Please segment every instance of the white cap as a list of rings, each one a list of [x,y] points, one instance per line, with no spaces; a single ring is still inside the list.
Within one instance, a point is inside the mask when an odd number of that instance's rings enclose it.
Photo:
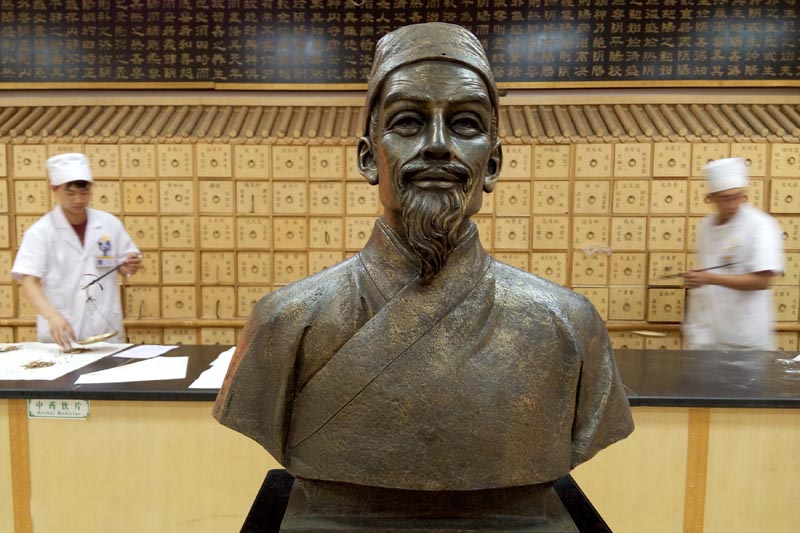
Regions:
[[[93,182],[92,175],[88,158],[84,154],[78,153],[65,153],[53,156],[46,160],[46,164],[50,181],[53,186],[57,186],[74,181],[84,181]]]
[[[747,168],[745,162],[742,158],[724,158],[709,163],[703,167],[703,171],[708,182],[708,192],[713,193],[735,188],[742,188],[748,186],[748,177]]]

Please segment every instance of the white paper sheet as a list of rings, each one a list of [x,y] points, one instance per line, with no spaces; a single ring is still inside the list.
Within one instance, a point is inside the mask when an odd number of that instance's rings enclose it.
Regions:
[[[75,384],[118,383],[163,380],[181,379],[185,378],[188,364],[188,355],[179,357],[157,357],[96,372],[81,375]]]
[[[115,357],[126,358],[134,358],[145,359],[155,357],[163,354],[177,347],[174,345],[137,345],[123,352],[115,354]]]
[[[201,374],[188,388],[218,389],[221,387],[231,361],[233,353],[235,352],[235,347],[233,347],[223,352],[211,363],[210,367]]]
[[[82,347],[91,351],[77,354],[65,354],[58,344],[50,343],[24,342],[26,343],[0,344],[0,350],[10,347],[19,347],[12,351],[0,351],[0,376],[0,380],[56,380],[64,375],[131,346],[127,344],[96,343]],[[38,364],[47,365],[36,368],[25,368],[32,364]]]

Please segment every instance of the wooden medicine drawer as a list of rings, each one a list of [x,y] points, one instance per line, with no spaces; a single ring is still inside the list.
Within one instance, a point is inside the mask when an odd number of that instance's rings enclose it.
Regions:
[[[692,176],[697,177],[703,177],[703,167],[709,163],[716,160],[729,157],[730,151],[730,145],[726,143],[694,143],[692,146]]]
[[[570,146],[560,145],[553,146],[545,145],[534,145],[534,169],[533,176],[538,179],[568,179],[570,174]]]
[[[345,245],[348,250],[360,250],[364,247],[372,232],[375,222],[375,217],[347,217],[345,220]]]
[[[139,216],[125,215],[124,220],[124,225],[126,230],[136,244],[141,249],[153,249],[159,247],[160,226],[157,216]]]
[[[608,144],[577,144],[575,147],[575,175],[577,179],[588,178],[604,178],[612,176],[612,145]]]
[[[344,200],[345,194],[345,187],[343,183],[309,183],[310,209],[310,214],[315,215],[322,215],[343,214],[345,204]]]
[[[686,178],[690,176],[691,172],[691,143],[655,143],[654,147],[653,168],[653,177],[665,177]]]
[[[377,187],[365,182],[363,183],[346,183],[346,213],[349,215],[377,215],[380,210]]]
[[[309,146],[309,177],[312,179],[342,179],[344,176],[344,162],[345,152],[342,146]]]
[[[163,282],[166,284],[195,284],[197,280],[195,254],[193,251],[163,251],[161,255],[161,266]]]
[[[194,182],[187,180],[161,180],[160,183],[161,194],[159,195],[160,201],[160,212],[167,214],[190,214],[195,211],[194,192]]]
[[[149,178],[154,179],[156,176],[155,153],[155,146],[151,145],[133,145],[128,144],[120,146],[121,167],[120,172],[121,176],[127,178]]]
[[[199,182],[199,208],[201,214],[224,213],[233,213],[234,209],[233,187],[233,183],[229,181],[208,180]]]
[[[503,215],[528,215],[531,211],[530,197],[531,195],[531,182],[525,182],[512,181],[504,182],[500,181],[497,186],[493,194],[496,202],[496,213]],[[490,197],[484,196],[483,201],[485,205],[490,203]]]
[[[125,315],[126,319],[156,318],[160,316],[160,288],[152,286],[127,286],[125,289]]]
[[[280,146],[272,146],[272,175],[274,179],[306,179],[308,172],[308,151],[306,146]]]
[[[615,251],[642,251],[647,249],[647,236],[646,229],[647,219],[644,217],[615,217],[611,218],[611,248]]]
[[[681,251],[685,250],[685,217],[651,217],[649,222],[650,226],[648,244],[649,250],[674,250]]]
[[[770,213],[800,213],[800,180],[794,179],[772,179],[770,184],[771,190]]]
[[[534,274],[559,284],[566,286],[567,282],[567,253],[539,252],[531,252],[531,266],[530,271]]]
[[[240,283],[248,283],[269,284],[272,280],[272,255],[268,252],[239,252],[237,256],[237,281]]]
[[[26,213],[43,214],[50,210],[50,194],[48,181],[40,180],[14,180],[15,200],[15,208],[17,213]]]
[[[160,217],[161,229],[161,246],[164,248],[193,248],[195,245],[195,229],[194,218],[189,216],[170,216],[170,217]]]
[[[580,249],[587,247],[605,246],[609,246],[609,217],[574,217],[573,220],[574,227],[573,232],[573,247]]]
[[[305,182],[273,182],[273,204],[272,209],[274,214],[306,214],[308,211],[308,197],[306,189],[307,186]]]
[[[647,320],[651,322],[682,322],[683,316],[685,290],[681,288],[652,288],[648,290],[648,313]]]
[[[232,177],[232,167],[231,146],[222,144],[211,144],[199,143],[195,145],[195,149],[197,164],[197,174],[199,178],[228,178]]]
[[[84,152],[90,161],[93,179],[116,178],[120,177],[120,162],[119,147],[116,145],[87,144],[84,148]]]
[[[773,288],[773,295],[775,316],[775,320],[779,322],[797,322],[798,318],[798,301],[800,298],[800,287],[778,286]]]
[[[307,277],[308,273],[306,253],[300,252],[275,252],[273,270],[275,283],[280,284],[287,284],[300,279]]]
[[[623,252],[619,253],[615,251],[610,257],[610,285],[644,285],[646,280],[647,265],[647,257],[644,252],[636,253],[631,253]]]
[[[257,180],[266,180],[270,178],[270,170],[271,166],[269,145],[234,145],[234,174],[238,178]]]
[[[614,176],[618,178],[649,177],[651,166],[651,152],[652,148],[650,144],[636,143],[621,143],[614,146],[615,163],[614,170]]]
[[[657,214],[686,214],[688,209],[687,203],[688,189],[689,185],[687,180],[655,180],[651,186],[650,212]]]
[[[650,183],[645,180],[617,180],[614,182],[613,205],[613,214],[644,214],[648,213],[649,207],[649,199],[648,201]]]
[[[237,314],[238,309],[236,301],[235,288],[231,286],[203,286],[201,289],[201,298],[202,304],[201,313],[201,317],[205,319],[225,319],[234,318]]]
[[[529,217],[497,217],[495,220],[494,249],[519,250],[528,250],[530,246]]]
[[[611,320],[644,320],[645,316],[645,300],[646,302],[645,289],[642,287],[609,287],[609,314],[608,318]]]
[[[236,212],[239,214],[249,214],[266,215],[271,213],[270,183],[265,181],[236,181]]]
[[[194,286],[163,286],[161,290],[162,296],[162,317],[175,319],[186,318],[196,318],[197,305],[196,298],[196,290]]]
[[[121,190],[120,183],[116,181],[95,181],[92,186],[92,205],[97,208],[111,213],[117,215],[121,214],[122,210]]]
[[[570,204],[569,199],[569,182],[563,181],[535,181],[533,184],[533,214],[553,214],[555,215],[568,213]]]
[[[204,252],[201,253],[201,278],[202,284],[233,284],[235,280],[234,272],[235,268],[234,252]]]
[[[559,217],[547,216],[533,216],[532,244],[533,250],[550,250],[567,249],[569,244],[569,217],[563,216]]]
[[[176,144],[163,144],[157,146],[158,170],[158,174],[160,178],[190,178],[194,176],[192,145]]]
[[[772,145],[771,172],[771,177],[782,177],[797,178],[800,174],[800,144],[796,143],[777,143]]]
[[[237,242],[238,248],[245,249],[252,249],[265,250],[271,248],[272,244],[272,225],[270,219],[265,217],[240,217],[236,219]]]
[[[13,170],[15,179],[20,178],[47,178],[46,161],[48,157],[45,145],[12,145]],[[1,155],[5,155],[4,151]]]
[[[125,214],[132,213],[149,213],[154,214],[158,212],[159,201],[158,200],[158,182],[152,181],[133,181],[125,180],[122,185],[123,197],[123,206]]]
[[[503,147],[503,163],[501,171],[500,183],[504,180],[528,180],[531,176],[531,146],[527,145],[507,145]]]
[[[339,217],[310,217],[309,222],[310,227],[309,236],[309,246],[313,249],[333,249],[340,250],[344,248],[344,233],[343,229],[344,223],[343,219]]]
[[[745,160],[745,164],[748,170],[749,177],[766,177],[767,143],[732,143],[730,151],[731,157],[739,157]]]
[[[605,214],[609,213],[610,195],[610,181],[577,181],[574,186],[573,203],[573,213],[578,214]]]
[[[275,217],[273,220],[273,240],[275,249],[288,250],[305,250],[308,245],[308,223],[306,219],[302,217]]]
[[[678,274],[685,272],[686,268],[686,254],[682,252],[661,252],[650,254],[649,281],[649,285],[658,286],[683,286],[683,277],[674,277]]]
[[[573,251],[572,278],[571,282],[572,286],[583,285],[604,285],[608,283],[608,268],[609,256],[603,253],[587,254],[580,251]]]

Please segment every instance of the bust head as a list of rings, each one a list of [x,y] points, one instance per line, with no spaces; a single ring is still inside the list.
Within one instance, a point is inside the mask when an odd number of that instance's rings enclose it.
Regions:
[[[476,38],[464,28],[447,24],[430,23],[404,27],[389,34],[379,41],[371,74],[367,99],[368,113],[365,135],[359,141],[359,168],[369,183],[378,186],[385,218],[390,227],[407,242],[410,250],[418,257],[423,281],[433,276],[441,269],[465,228],[469,218],[480,209],[483,192],[492,192],[499,174],[502,158],[500,145],[497,139],[498,95],[485,54]]]

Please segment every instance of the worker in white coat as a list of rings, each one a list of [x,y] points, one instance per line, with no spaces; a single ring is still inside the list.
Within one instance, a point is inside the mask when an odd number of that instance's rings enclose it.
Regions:
[[[12,277],[21,283],[22,294],[37,312],[37,334],[39,342],[53,342],[70,349],[72,340],[80,340],[115,332],[108,342],[125,342],[118,274],[133,275],[141,266],[141,254],[125,230],[120,220],[111,214],[88,207],[91,198],[92,176],[88,159],[84,154],[70,153],[53,156],[46,161],[49,179],[57,201],[57,206],[33,224],[25,233],[12,268]]]
[[[698,267],[685,273],[685,286],[689,288],[687,312],[682,329],[687,349],[718,350],[775,350],[772,292],[769,287],[771,279],[785,270],[781,231],[775,219],[747,203],[746,188],[748,184],[747,168],[742,158],[727,158],[711,162],[703,168],[709,191],[708,197],[716,209],[716,213],[708,216],[698,226],[697,237]]]

